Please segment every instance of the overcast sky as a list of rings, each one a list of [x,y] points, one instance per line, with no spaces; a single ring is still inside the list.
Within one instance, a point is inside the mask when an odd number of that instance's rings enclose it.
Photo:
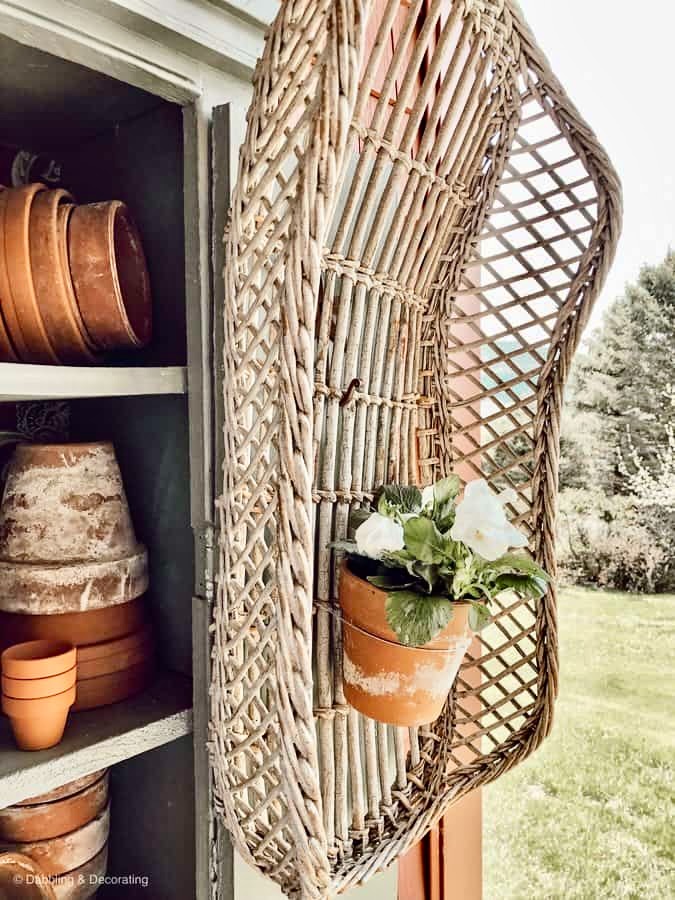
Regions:
[[[660,261],[670,245],[675,248],[675,162],[674,63],[675,5],[669,0],[644,0],[632,4],[610,0],[521,0],[521,7],[560,80],[606,148],[622,180],[624,192],[624,226],[616,260],[601,299],[602,305],[622,291],[625,281],[633,281],[643,263]]]

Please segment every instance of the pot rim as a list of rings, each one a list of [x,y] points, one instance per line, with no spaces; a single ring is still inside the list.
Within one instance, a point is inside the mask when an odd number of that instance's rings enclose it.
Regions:
[[[13,698],[2,695],[2,711],[10,718],[44,720],[44,712],[40,710],[40,705],[47,704],[52,708],[52,712],[66,713],[75,701],[77,684],[63,692],[47,697],[29,699]],[[56,701],[59,697],[63,699],[57,706]]]
[[[3,651],[0,660],[0,665],[3,675],[15,679],[34,679],[53,676],[62,674],[76,665],[76,647],[70,642],[44,639],[23,642],[14,644]]]
[[[455,652],[457,645],[466,643],[468,648],[473,640],[473,635],[469,635],[465,637],[451,637],[447,640],[452,645],[445,648],[431,647],[424,645],[408,645],[398,641],[390,641],[372,633],[356,624],[343,616],[342,620],[343,626],[348,627],[363,634],[374,641],[399,649],[406,651],[411,651],[435,654],[446,654]]]

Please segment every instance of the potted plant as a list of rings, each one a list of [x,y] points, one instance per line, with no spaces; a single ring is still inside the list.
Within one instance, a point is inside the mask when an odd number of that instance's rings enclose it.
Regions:
[[[528,555],[509,551],[527,546],[527,538],[509,522],[505,506],[516,501],[515,490],[506,490],[496,495],[483,478],[468,483],[460,500],[460,480],[454,475],[421,490],[414,486],[386,485],[377,492],[373,507],[355,511],[353,539],[333,545],[347,553],[340,574],[339,600],[343,619],[343,674],[345,695],[349,703],[365,715],[390,724],[410,726],[433,722],[440,714],[473,635],[490,621],[490,603],[506,590],[536,600],[544,594],[549,577]]]

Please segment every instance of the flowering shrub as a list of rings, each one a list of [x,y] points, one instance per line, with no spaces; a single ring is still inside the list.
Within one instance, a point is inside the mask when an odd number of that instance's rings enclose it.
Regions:
[[[471,602],[470,626],[477,631],[489,621],[489,603],[504,590],[537,599],[545,592],[549,576],[525,554],[509,553],[510,548],[521,548],[527,545],[527,538],[509,522],[504,506],[515,500],[515,492],[509,489],[496,496],[483,478],[466,485],[463,499],[459,503],[460,480],[452,475],[421,491],[415,486],[386,485],[379,491],[373,509],[357,510],[354,539],[333,545],[348,552],[352,571],[387,592],[386,611],[388,623],[403,644],[417,646],[427,643],[446,627],[453,614],[453,601]]]

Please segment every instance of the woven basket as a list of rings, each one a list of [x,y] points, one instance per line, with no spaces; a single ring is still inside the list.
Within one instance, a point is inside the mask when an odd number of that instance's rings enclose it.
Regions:
[[[211,744],[217,803],[240,853],[292,896],[323,898],[366,880],[418,841],[454,800],[497,777],[530,754],[550,731],[558,671],[554,590],[539,604],[508,597],[471,651],[441,718],[429,726],[409,731],[375,723],[346,706],[342,690],[340,633],[336,602],[338,561],[327,545],[345,536],[350,510],[367,500],[376,486],[388,480],[426,484],[454,470],[467,480],[484,474],[495,488],[515,487],[514,521],[531,535],[531,552],[549,572],[555,572],[554,535],[562,393],[575,349],[614,254],[621,218],[621,187],[606,155],[558,83],[512,0],[382,0],[285,0],[269,33],[257,71],[227,240],[224,364],[225,448],[223,493],[219,502],[221,563],[214,626]]]

